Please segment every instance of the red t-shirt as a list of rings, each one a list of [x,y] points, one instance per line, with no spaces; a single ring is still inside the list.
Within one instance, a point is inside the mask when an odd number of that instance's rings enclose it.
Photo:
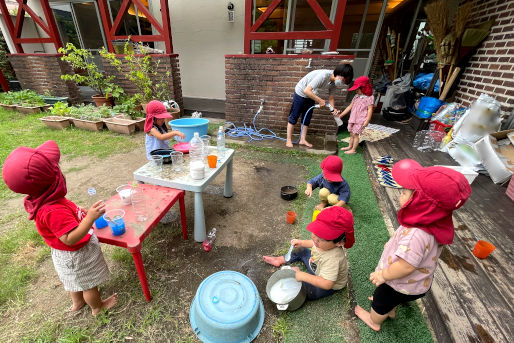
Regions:
[[[77,227],[86,214],[84,210],[72,202],[65,198],[63,198],[51,204],[45,205],[38,210],[35,221],[37,230],[43,238],[47,245],[55,249],[69,251],[75,251],[80,249],[87,244],[91,236],[88,232],[79,242],[72,246],[67,245],[58,239],[59,238]]]

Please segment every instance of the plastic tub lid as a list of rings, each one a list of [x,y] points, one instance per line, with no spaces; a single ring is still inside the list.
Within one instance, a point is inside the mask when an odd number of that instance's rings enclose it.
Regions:
[[[239,342],[253,340],[259,333],[264,320],[264,311],[262,301],[255,286],[251,280],[243,274],[233,271],[221,271],[209,276],[200,284],[191,308],[190,319],[192,327],[203,342],[221,342],[230,341],[228,336],[240,332]]]

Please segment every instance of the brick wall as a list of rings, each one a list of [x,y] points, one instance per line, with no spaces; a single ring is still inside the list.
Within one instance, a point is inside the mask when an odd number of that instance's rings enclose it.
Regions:
[[[176,101],[182,110],[183,106],[183,102],[180,71],[179,64],[178,55],[151,55],[152,59],[152,65],[157,68],[158,74],[159,76],[157,81],[161,80],[160,76],[165,74],[168,70],[172,75],[168,78],[168,85],[171,93],[169,98]],[[103,62],[105,73],[109,75],[116,75],[117,84],[123,88],[125,92],[131,95],[138,93],[139,91],[136,87],[133,82],[129,80],[127,76],[128,72],[128,67],[125,63],[124,59],[119,57],[119,58],[123,63],[122,67],[123,71],[122,73],[118,72],[115,67],[111,66],[104,60]]]
[[[258,116],[256,122],[257,129],[265,127],[277,132],[285,132],[293,94],[296,83],[310,71],[318,69],[334,69],[340,62],[352,64],[351,56],[324,56],[320,55],[304,56],[262,55],[225,55],[226,107],[226,120],[239,126],[243,123],[251,124],[254,116],[260,105],[260,98],[265,100],[263,111]],[[309,134],[323,135],[327,134],[334,134],[337,128],[335,122],[327,109],[315,109],[309,130]],[[345,88],[340,94],[336,95],[336,108],[341,109],[347,92]],[[318,95],[328,101],[328,90],[324,90]],[[306,68],[312,56],[311,68]],[[298,123],[295,133],[300,132]]]
[[[61,54],[9,54],[8,58],[23,89],[31,89],[41,94],[49,91],[51,95],[68,97],[72,103],[81,103],[82,99],[78,88],[74,82],[70,81],[63,81],[60,76],[64,74],[73,72],[70,66],[67,62],[61,61]]]
[[[456,101],[468,106],[483,93],[489,94],[501,102],[502,110],[504,114],[510,113],[514,108],[514,0],[475,0],[470,25],[477,25],[494,18],[495,20],[490,34],[481,44],[476,52],[471,58],[460,78],[456,91]]]

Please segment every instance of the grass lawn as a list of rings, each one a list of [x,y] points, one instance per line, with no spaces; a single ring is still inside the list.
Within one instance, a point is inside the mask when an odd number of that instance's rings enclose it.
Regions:
[[[363,342],[431,342],[432,338],[416,305],[401,306],[397,312],[398,319],[386,321],[381,332],[376,333],[360,322],[356,332],[349,332],[347,322],[355,320],[351,314],[355,301],[368,310],[369,302],[366,298],[373,293],[374,287],[368,280],[369,274],[375,268],[388,234],[370,184],[362,154],[342,156],[344,163],[343,175],[350,185],[352,192],[350,204],[354,212],[356,244],[348,250],[352,287],[327,298],[307,303],[298,311],[266,314],[277,316],[271,327],[277,342],[311,343],[352,342],[360,337]],[[24,342],[105,342],[148,341],[197,342],[189,327],[179,326],[188,315],[190,302],[183,298],[171,306],[159,292],[168,292],[168,288],[160,287],[158,277],[153,279],[152,289],[155,299],[148,304],[142,300],[140,287],[137,282],[125,282],[134,277],[132,256],[122,249],[109,249],[105,257],[116,262],[115,276],[109,281],[112,287],[121,289],[129,300],[123,312],[116,310],[93,319],[86,315],[64,320],[37,315],[30,319],[34,325],[26,330]],[[49,139],[56,140],[66,158],[95,156],[102,158],[111,154],[132,151],[142,144],[140,137],[119,135],[105,131],[96,133],[72,128],[60,131],[46,128],[38,119],[42,114],[24,116],[16,112],[0,110],[0,164],[14,148],[23,145],[34,147]],[[17,208],[0,218],[0,227],[8,225],[9,229],[0,232],[0,312],[5,313],[9,308],[27,306],[25,297],[28,289],[34,282],[41,263],[48,262],[50,249],[44,244],[23,209]],[[305,180],[320,173],[319,166],[324,156],[315,155],[293,150],[258,148],[251,146],[231,146],[237,149],[238,158],[293,164],[305,175]],[[169,248],[168,244],[170,237],[164,230],[158,230],[146,240],[145,254],[152,256],[150,264],[162,264],[162,270],[172,270],[176,261],[161,256],[163,251]],[[299,197],[292,203],[297,215],[299,231],[292,236],[306,239],[311,235],[305,228],[311,220],[313,208],[318,202],[317,197],[307,198],[304,193],[305,187],[304,183],[299,186]],[[9,199],[17,196],[11,193],[2,181],[0,185],[0,204],[6,205]],[[285,253],[289,243],[284,241],[283,248],[275,254]]]

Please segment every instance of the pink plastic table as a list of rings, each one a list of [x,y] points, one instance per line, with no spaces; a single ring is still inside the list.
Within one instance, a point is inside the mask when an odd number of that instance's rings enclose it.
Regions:
[[[132,205],[123,205],[118,193],[106,201],[106,210],[117,209],[122,209],[126,212],[124,217],[125,225],[125,233],[119,236],[114,236],[109,226],[101,229],[94,228],[94,232],[98,238],[100,242],[125,248],[132,254],[145,298],[149,302],[151,299],[147,278],[143,263],[141,252],[142,244],[144,240],[174,204],[179,200],[183,239],[187,239],[187,231],[185,211],[184,191],[171,188],[145,184],[138,185],[144,190],[146,200],[147,216],[147,220],[143,222],[136,221],[132,209]]]

